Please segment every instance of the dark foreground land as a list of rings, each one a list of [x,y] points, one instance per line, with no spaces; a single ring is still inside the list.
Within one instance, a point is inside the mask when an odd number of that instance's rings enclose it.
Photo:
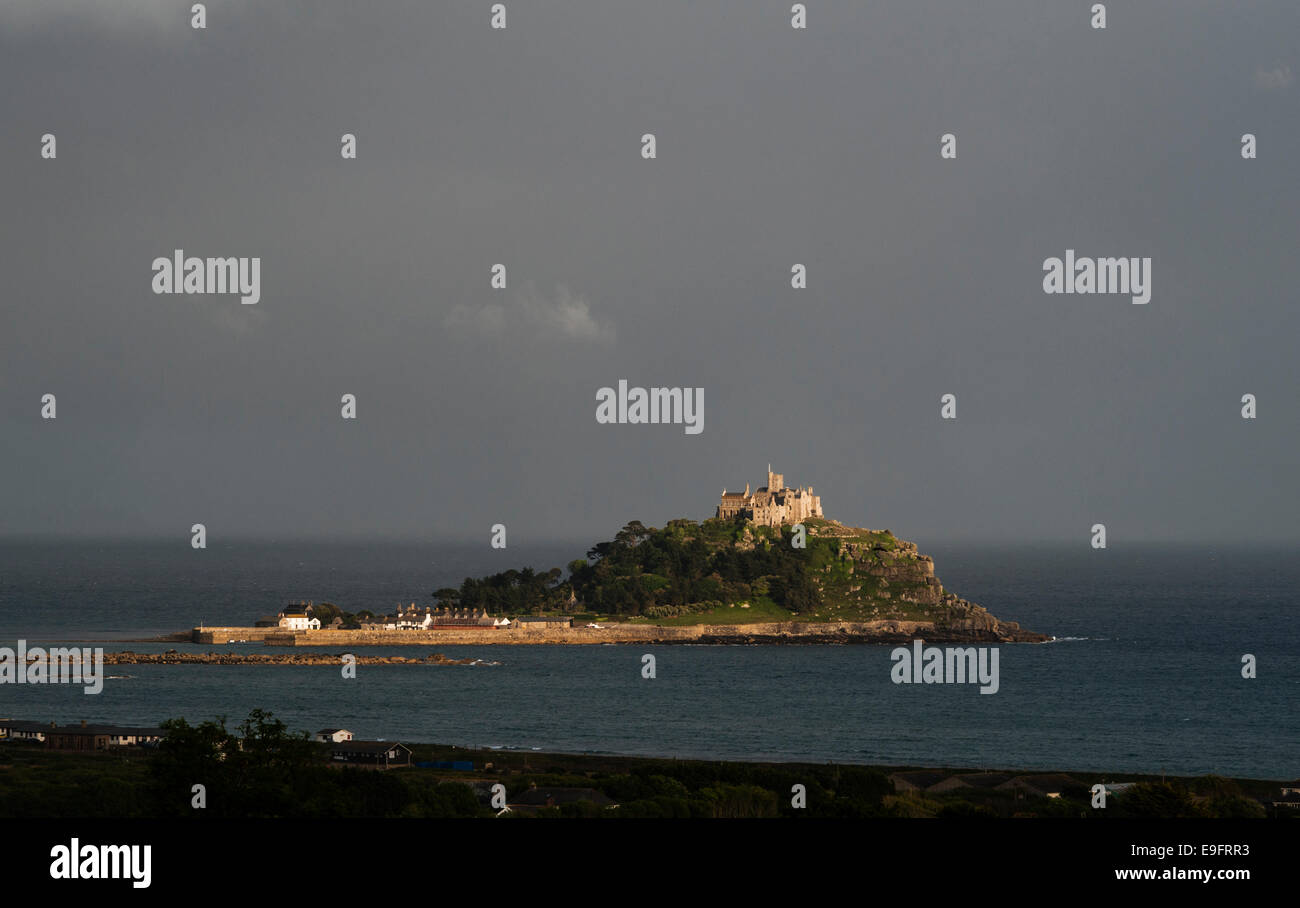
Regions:
[[[384,771],[340,766],[332,759],[335,747],[293,735],[269,714],[257,712],[230,732],[220,722],[168,722],[169,736],[154,749],[126,748],[100,753],[68,753],[17,740],[0,743],[0,818],[154,818],[181,817],[388,818],[395,817],[772,818],[1043,817],[1097,819],[1124,818],[1170,819],[1300,817],[1297,783],[1212,777],[1183,778],[1089,773],[1027,773],[779,763],[730,762],[476,750],[436,745],[412,745],[411,765]],[[1093,785],[1110,786],[1104,809],[1093,807]],[[202,784],[204,807],[196,806],[196,784]]]

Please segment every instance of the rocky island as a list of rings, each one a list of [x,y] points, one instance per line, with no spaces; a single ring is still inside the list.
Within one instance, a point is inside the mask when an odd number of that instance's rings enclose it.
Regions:
[[[195,628],[190,638],[197,643],[264,642],[269,645],[340,645],[548,643],[899,643],[917,639],[940,643],[1046,642],[1050,636],[1024,629],[945,589],[935,573],[933,559],[887,530],[856,528],[826,518],[813,488],[790,488],[769,468],[767,485],[753,491],[723,492],[713,518],[702,521],[676,519],[657,529],[632,520],[609,541],[598,543],[565,570],[511,570],[434,591],[433,603],[421,609],[412,605],[395,616],[335,616],[330,627],[308,614],[310,607],[287,608],[267,627]]]

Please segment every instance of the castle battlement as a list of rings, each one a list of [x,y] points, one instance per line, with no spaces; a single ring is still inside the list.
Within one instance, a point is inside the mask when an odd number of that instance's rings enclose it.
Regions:
[[[744,492],[728,492],[724,489],[715,516],[719,518],[738,520],[748,520],[760,525],[778,527],[784,524],[793,524],[809,518],[823,518],[820,496],[814,494],[812,486],[792,489],[785,486],[783,474],[773,472],[768,464],[767,485],[752,492],[747,482]]]

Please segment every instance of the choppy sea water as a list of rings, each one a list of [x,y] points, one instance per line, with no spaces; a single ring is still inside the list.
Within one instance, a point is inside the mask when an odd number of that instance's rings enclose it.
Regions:
[[[1000,616],[1059,637],[1053,644],[999,647],[999,692],[982,696],[976,685],[896,685],[890,681],[890,646],[526,646],[439,647],[447,655],[500,661],[496,666],[358,666],[355,681],[331,666],[109,666],[103,694],[87,696],[74,686],[0,686],[0,717],[149,725],[177,715],[195,721],[223,714],[236,722],[254,707],[268,708],[295,728],[345,727],[362,737],[525,749],[710,758],[1194,774],[1290,779],[1300,776],[1300,635],[1296,622],[1300,561],[1293,552],[1148,546],[1128,549],[981,548],[923,545],[945,586]],[[197,624],[246,624],[296,598],[331,601],[351,610],[426,601],[432,589],[475,575],[517,566],[556,567],[581,554],[581,544],[504,552],[446,545],[234,544],[199,552],[172,544],[79,542],[0,544],[0,646],[61,640],[102,640],[175,631]],[[108,648],[206,650],[212,647],[131,643]],[[373,654],[425,655],[432,647],[366,649]],[[1241,657],[1249,652],[1258,661],[1258,678],[1241,678]],[[643,679],[641,656],[655,654],[657,678]],[[275,650],[245,645],[230,650],[261,653]]]

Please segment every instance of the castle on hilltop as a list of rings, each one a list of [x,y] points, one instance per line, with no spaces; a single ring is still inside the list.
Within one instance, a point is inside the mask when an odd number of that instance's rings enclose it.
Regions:
[[[748,482],[744,492],[728,492],[724,489],[715,516],[719,518],[751,521],[762,526],[779,527],[785,524],[793,524],[809,518],[823,518],[820,496],[813,495],[813,487],[790,489],[785,487],[783,474],[773,473],[768,464],[767,485],[751,493]]]

